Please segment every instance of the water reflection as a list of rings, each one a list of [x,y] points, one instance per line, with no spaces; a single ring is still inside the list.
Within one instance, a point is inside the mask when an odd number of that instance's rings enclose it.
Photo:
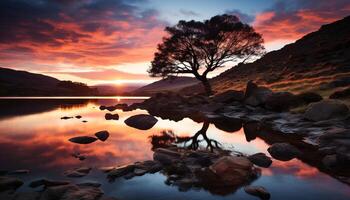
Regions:
[[[132,162],[152,159],[152,148],[156,144],[172,144],[175,138],[182,142],[187,141],[186,146],[192,148],[207,147],[209,143],[216,148],[216,144],[222,144],[218,147],[236,150],[248,154],[262,152],[268,154],[267,149],[270,144],[281,140],[264,132],[257,137],[256,132],[262,128],[253,123],[249,124],[233,123],[231,127],[226,127],[227,123],[216,122],[208,123],[196,123],[189,119],[185,119],[179,122],[159,119],[158,123],[151,130],[143,131],[126,126],[123,121],[131,115],[148,113],[140,110],[129,112],[114,111],[120,115],[119,121],[108,121],[104,119],[105,112],[98,110],[99,105],[114,105],[118,103],[135,103],[143,100],[124,100],[93,100],[62,101],[52,100],[22,100],[10,101],[0,100],[0,170],[30,169],[31,173],[21,178],[28,182],[37,178],[45,177],[50,178],[67,179],[61,175],[66,170],[82,166],[100,167],[121,165]],[[272,199],[291,199],[303,197],[307,199],[331,197],[338,199],[346,199],[350,197],[349,187],[321,172],[310,161],[314,159],[311,155],[309,158],[302,158],[284,162],[274,160],[271,167],[262,170],[262,176],[253,184],[265,186],[272,194]],[[251,199],[241,189],[224,197],[212,195],[204,191],[189,191],[181,193],[175,189],[164,184],[165,177],[159,174],[141,177],[131,180],[119,180],[113,183],[109,183],[103,174],[95,170],[91,175],[81,179],[72,179],[72,181],[80,181],[87,180],[101,182],[106,194],[127,199],[136,199],[141,196],[146,199],[164,199],[164,195],[169,194],[166,199]],[[88,145],[81,145],[70,143],[69,138],[82,135],[91,135],[102,130],[108,130],[111,134],[109,139],[104,142],[98,141]],[[170,129],[166,135],[173,135],[163,140],[153,140],[152,136]],[[77,152],[87,157],[82,162],[70,155]],[[61,116],[75,116],[81,115],[82,119],[60,120]],[[298,196],[291,188],[305,190],[302,196]],[[89,121],[82,124],[82,120]],[[139,193],[135,194],[136,189]]]

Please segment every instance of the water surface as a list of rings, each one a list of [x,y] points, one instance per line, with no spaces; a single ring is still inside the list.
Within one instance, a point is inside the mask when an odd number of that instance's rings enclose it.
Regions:
[[[108,121],[104,119],[105,111],[99,111],[99,105],[114,105],[118,103],[130,103],[141,102],[143,98],[126,99],[122,97],[104,98],[99,97],[93,98],[68,98],[56,97],[52,98],[0,99],[0,169],[12,170],[23,169],[30,169],[30,173],[26,175],[16,175],[26,182],[18,191],[32,190],[26,186],[34,179],[43,178],[70,180],[74,182],[95,181],[102,183],[102,188],[107,196],[114,196],[124,200],[143,199],[161,200],[166,199],[206,200],[213,199],[254,199],[256,198],[246,194],[242,188],[225,196],[216,195],[202,189],[195,189],[187,191],[179,191],[177,187],[164,184],[166,177],[159,173],[152,175],[146,175],[128,180],[121,178],[111,182],[106,179],[106,175],[99,171],[98,167],[114,166],[152,159],[152,147],[149,137],[164,130],[171,130],[178,136],[191,136],[202,128],[202,124],[194,122],[188,118],[179,122],[175,122],[158,118],[159,122],[151,129],[147,131],[142,131],[126,126],[123,121],[129,116],[148,112],[141,110],[126,112],[119,110],[112,112],[120,114],[120,119],[116,121]],[[272,166],[262,171],[262,176],[251,184],[260,185],[268,189],[272,195],[271,199],[350,199],[350,187],[313,167],[296,159],[286,162],[274,160]],[[243,129],[236,132],[230,133],[217,129],[214,125],[210,125],[207,134],[209,138],[217,140],[226,148],[248,154],[262,152],[268,154],[267,149],[269,145],[260,138],[247,142]],[[68,138],[84,135],[93,135],[96,131],[108,130],[111,134],[108,140],[104,142],[98,141],[88,145],[80,145],[69,142]],[[62,175],[64,171],[81,166],[90,166],[94,168],[90,174],[82,178],[67,178]],[[86,156],[86,160],[80,161],[70,155],[78,152]],[[64,116],[76,116],[81,115],[83,119],[60,120]]]

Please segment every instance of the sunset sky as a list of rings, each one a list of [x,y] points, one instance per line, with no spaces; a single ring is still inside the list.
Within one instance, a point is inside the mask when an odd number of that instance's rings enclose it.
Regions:
[[[262,33],[265,41],[265,46],[268,51],[281,48],[286,44],[293,42],[307,33],[317,30],[322,24],[329,23],[342,18],[350,14],[350,0],[175,0],[42,0],[0,0],[0,67],[10,68],[46,74],[58,78],[84,82],[90,85],[105,83],[132,82],[149,82],[155,80],[149,78],[146,71],[156,49],[156,46],[164,35],[165,26],[173,25],[180,20],[204,20],[218,14],[230,13],[239,16],[243,22],[251,24],[257,32]]]

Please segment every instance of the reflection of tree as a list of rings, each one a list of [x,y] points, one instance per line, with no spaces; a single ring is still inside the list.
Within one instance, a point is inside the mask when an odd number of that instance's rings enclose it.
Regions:
[[[206,148],[211,150],[212,151],[216,148],[220,148],[220,144],[218,141],[208,138],[207,133],[210,123],[208,122],[204,122],[202,128],[192,136],[184,137],[178,137],[172,132],[174,131],[162,131],[161,135],[154,135],[149,138],[151,138],[151,142],[153,149],[163,147],[167,147],[173,144],[184,144],[187,148],[191,149],[196,150],[200,147],[200,143],[204,140],[207,144]],[[201,135],[203,139],[199,139]],[[189,146],[186,144],[190,142]]]

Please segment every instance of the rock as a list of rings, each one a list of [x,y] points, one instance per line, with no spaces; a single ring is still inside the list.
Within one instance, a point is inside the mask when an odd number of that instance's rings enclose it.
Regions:
[[[86,120],[81,121],[84,123],[85,123],[89,122]]]
[[[81,153],[74,153],[73,152],[72,157],[79,159],[81,161],[85,160],[87,158],[85,156],[80,154]]]
[[[269,95],[266,99],[265,106],[267,109],[279,112],[284,111],[288,111],[291,107],[296,106],[297,101],[298,101],[297,97],[293,94],[288,92],[277,92],[279,93],[274,93]]]
[[[107,173],[117,168],[115,167],[102,167],[100,168],[99,168],[102,172]]]
[[[263,153],[258,153],[254,154],[248,157],[249,160],[254,164],[258,166],[268,168],[272,163],[272,162],[271,158],[267,156]]]
[[[19,179],[13,177],[9,177],[3,176],[1,177],[0,178],[0,191],[16,190],[18,188],[23,185],[23,181],[22,181]]]
[[[335,100],[324,100],[319,102],[310,104],[307,109],[304,115],[305,118],[312,121],[319,121],[331,119],[340,118],[344,118],[348,116],[349,112],[349,108],[343,103],[339,101]]]
[[[146,130],[150,129],[156,124],[158,120],[154,117],[150,115],[143,114],[139,114],[139,115],[132,116],[127,119],[124,121],[128,126],[142,130]]]
[[[70,184],[70,182],[68,181],[60,181],[44,179],[40,179],[38,180],[33,181],[29,184],[29,188],[30,187],[34,188],[42,186],[47,187],[55,186],[66,185]]]
[[[102,105],[98,108],[101,110],[105,110],[106,108],[107,107]]]
[[[148,171],[144,169],[140,169],[136,168],[133,173],[137,176],[142,176],[148,172]]]
[[[218,94],[213,97],[212,98],[213,101],[218,102],[226,103],[230,103],[234,101],[243,101],[244,99],[244,93],[243,91],[229,90],[222,93]]]
[[[117,114],[106,113],[105,115],[105,119],[108,120],[119,120],[119,115]]]
[[[336,147],[334,146],[330,146],[332,147],[323,147],[318,149],[318,150],[321,154],[326,155],[335,154],[336,152]]]
[[[251,195],[256,196],[263,200],[266,200],[270,199],[270,194],[264,187],[260,186],[246,186],[244,189],[245,192]]]
[[[252,177],[256,176],[255,175],[253,165],[248,159],[244,157],[230,156],[225,156],[220,158],[215,162],[209,168],[218,178],[218,184],[223,185],[227,185],[238,186],[246,183],[250,181]],[[213,184],[216,183],[215,181]]]
[[[79,115],[78,115],[76,116],[75,117],[75,118],[80,119],[83,117]]]
[[[106,141],[107,140],[109,136],[109,132],[107,131],[100,131],[96,133],[95,134],[95,135],[98,139],[102,141]]]
[[[164,165],[169,165],[173,163],[175,161],[181,158],[181,154],[175,151],[170,151],[172,150],[161,148],[159,148],[154,152],[153,157],[154,160],[159,162],[163,164]]]
[[[336,167],[337,163],[337,156],[334,154],[330,155],[326,155],[322,160],[323,165],[327,168],[329,169],[333,169],[331,168]]]
[[[108,177],[113,178],[117,178],[125,175],[134,171],[135,167],[135,165],[131,164],[132,165],[128,165],[120,166],[112,170],[108,173]]]
[[[114,106],[110,106],[106,107],[106,111],[107,110],[111,112],[115,111],[117,108]]]
[[[268,148],[268,151],[272,157],[278,160],[284,161],[288,161],[302,154],[301,153],[296,147],[295,147],[287,143],[276,143],[274,144]]]
[[[43,193],[40,200],[92,200],[96,200],[100,198],[103,194],[102,190],[99,188],[95,187],[81,186],[70,184],[69,185],[65,185],[59,186],[48,187]]]
[[[73,119],[72,118],[74,117],[69,117],[65,116],[60,118],[63,120]]]
[[[268,96],[272,94],[272,92],[270,89],[263,87],[259,87],[254,83],[251,81],[250,80],[247,84],[246,90],[245,93],[245,98],[244,103],[251,106],[257,106],[265,104],[266,100],[267,100]]]
[[[215,125],[215,127],[221,130],[228,132],[234,132],[239,131],[242,127],[242,123],[243,123],[242,119],[236,118],[231,118],[223,116],[221,116],[219,117],[210,119],[209,121]]]
[[[75,178],[83,177],[87,175],[91,170],[91,168],[89,167],[79,167],[81,168],[77,168],[73,170],[69,170],[65,172],[64,173],[65,176]]]
[[[97,138],[88,136],[77,136],[79,137],[74,137],[69,139],[69,141],[74,143],[81,144],[89,144],[94,142],[98,139]]]
[[[350,96],[350,87],[343,90],[337,91],[336,91],[329,96],[330,99],[342,99],[349,98]]]
[[[261,124],[259,122],[255,121],[249,121],[251,122],[247,122],[243,124],[243,128],[247,143],[248,142],[249,142],[256,139],[257,136],[260,130],[260,128]]]
[[[13,199],[14,200],[38,200],[40,196],[40,193],[38,192],[22,192],[15,194],[15,195]]]
[[[323,100],[322,96],[319,95],[319,94],[311,92],[307,92],[299,94],[298,93],[297,98],[300,100],[298,101],[302,101],[302,103],[307,104],[315,102],[319,102],[319,101]]]
[[[16,170],[8,172],[8,174],[12,175],[27,174],[30,172],[29,170],[25,169],[19,169],[21,170]]]

